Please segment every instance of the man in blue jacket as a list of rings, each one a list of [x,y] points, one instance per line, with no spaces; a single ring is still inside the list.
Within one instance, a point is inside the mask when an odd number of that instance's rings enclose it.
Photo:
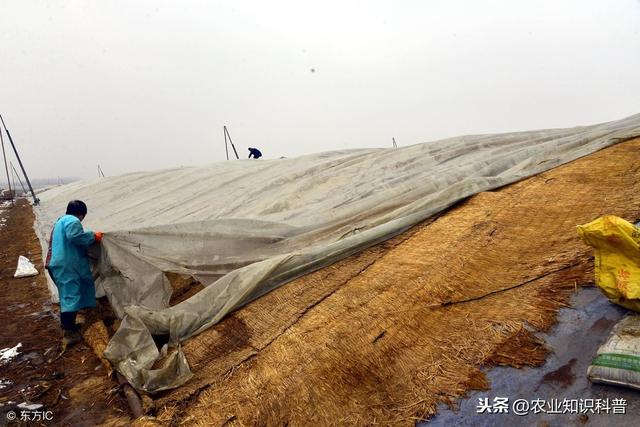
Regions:
[[[95,287],[87,253],[88,247],[96,242],[100,242],[102,238],[102,233],[83,230],[81,223],[87,213],[87,205],[78,199],[68,203],[66,214],[58,219],[52,231],[46,265],[51,277],[58,288],[60,304],[60,315],[63,332],[63,347],[65,348],[80,341],[81,337],[76,324],[76,316],[79,309],[96,306]]]

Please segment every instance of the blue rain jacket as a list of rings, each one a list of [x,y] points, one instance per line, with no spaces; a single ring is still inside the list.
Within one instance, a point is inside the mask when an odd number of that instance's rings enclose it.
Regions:
[[[61,312],[77,311],[82,308],[96,306],[95,287],[86,248],[95,242],[94,232],[90,231],[84,231],[79,219],[72,215],[64,215],[55,223],[50,244],[51,248],[51,258],[49,262],[49,272],[59,291],[60,306]]]

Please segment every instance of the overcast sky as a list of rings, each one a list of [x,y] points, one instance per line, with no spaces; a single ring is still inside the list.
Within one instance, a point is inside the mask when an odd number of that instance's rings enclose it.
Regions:
[[[0,109],[31,176],[40,178],[62,176],[95,177],[98,162],[107,175],[219,161],[225,158],[222,126],[226,124],[242,158],[247,156],[247,146],[258,146],[267,158],[288,157],[332,149],[391,146],[393,136],[401,146],[456,135],[573,126],[617,119],[640,112],[640,0],[516,0],[316,1],[110,1],[0,0]]]

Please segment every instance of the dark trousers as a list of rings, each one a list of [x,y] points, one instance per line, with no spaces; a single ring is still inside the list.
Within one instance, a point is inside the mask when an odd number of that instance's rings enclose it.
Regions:
[[[75,331],[77,330],[76,319],[77,311],[72,311],[74,312],[62,312],[60,315],[61,324],[63,329],[66,330],[71,331]]]

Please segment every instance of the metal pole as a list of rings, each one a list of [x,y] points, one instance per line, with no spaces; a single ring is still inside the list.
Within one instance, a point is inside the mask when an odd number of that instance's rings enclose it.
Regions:
[[[11,173],[12,188],[13,187],[15,190],[14,190],[16,193],[16,197],[17,195],[17,188],[16,190],[15,182],[15,177],[13,173]]]
[[[224,138],[225,144],[226,160],[229,160],[228,146],[227,137],[227,133],[226,126],[223,126]]]
[[[6,172],[7,180],[7,184],[9,188],[9,192],[11,199],[11,205],[14,206],[14,200],[12,188],[9,175],[9,170],[7,165],[7,161],[5,151],[3,138],[2,134],[2,130],[0,128],[0,142],[2,146],[2,151],[4,162]]]
[[[239,159],[239,157],[235,147],[233,143],[229,133],[225,125],[224,129],[228,137],[232,147],[237,159]]]
[[[29,188],[34,201],[34,205],[39,205],[39,200],[36,196],[34,191],[18,153],[9,131],[8,130],[1,115],[0,116],[0,120],[6,132],[16,157],[20,166]]]
[[[98,165],[98,176],[104,178],[105,176],[99,164]]]
[[[10,165],[13,171],[14,175],[18,180],[25,195],[27,194],[27,192],[20,178],[18,173],[12,163],[10,161]],[[14,187],[15,189],[15,184]]]

